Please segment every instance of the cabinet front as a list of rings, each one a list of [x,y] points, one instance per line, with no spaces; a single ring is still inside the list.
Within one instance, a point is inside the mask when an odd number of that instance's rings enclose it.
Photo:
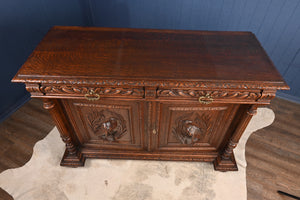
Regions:
[[[223,139],[229,135],[228,130],[237,110],[240,105],[232,104],[219,104],[199,105],[199,103],[193,103],[189,104],[185,103],[160,103],[160,122],[157,137],[157,150],[166,151],[195,151],[199,152],[212,151],[218,151]]]
[[[95,149],[136,150],[140,150],[144,148],[143,140],[143,131],[141,126],[143,122],[142,112],[143,108],[141,103],[137,101],[126,101],[102,99],[98,101],[76,100],[62,100],[62,102],[68,115],[77,137],[82,147],[95,148]]]

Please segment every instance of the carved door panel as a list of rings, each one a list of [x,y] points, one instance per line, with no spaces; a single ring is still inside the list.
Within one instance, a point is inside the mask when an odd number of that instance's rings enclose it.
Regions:
[[[96,102],[84,100],[62,100],[68,114],[77,136],[82,146],[85,147],[103,149],[139,150],[144,148],[143,142],[143,131],[141,128],[140,124],[143,124],[142,109],[142,104],[137,101],[101,100]]]
[[[159,126],[157,148],[158,150],[177,151],[217,151],[224,137],[228,136],[227,131],[239,106],[232,104],[221,104],[199,105],[199,103],[186,104],[176,103],[164,103],[160,104],[160,124]]]

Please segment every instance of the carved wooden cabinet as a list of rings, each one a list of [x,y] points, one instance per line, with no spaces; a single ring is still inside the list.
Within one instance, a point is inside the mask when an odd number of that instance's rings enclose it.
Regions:
[[[151,159],[158,160],[203,161],[213,162],[216,170],[237,170],[233,150],[251,118],[255,114],[257,106],[269,104],[278,89],[288,89],[288,87],[252,33],[248,32],[221,32],[104,28],[62,27],[54,27],[47,34],[13,79],[14,82],[23,82],[33,97],[44,99],[44,108],[49,110],[66,146],[66,150],[61,162],[61,166],[83,166],[86,158]]]

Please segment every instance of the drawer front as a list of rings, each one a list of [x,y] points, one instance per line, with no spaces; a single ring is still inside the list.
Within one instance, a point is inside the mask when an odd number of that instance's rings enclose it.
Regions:
[[[99,103],[87,101],[88,100],[73,100],[69,99],[67,100],[62,100],[64,106],[69,117],[70,121],[81,144],[84,147],[99,149],[124,150],[139,150],[144,148],[143,139],[143,131],[140,125],[143,124],[142,120],[142,104],[137,101],[127,101],[105,100],[100,100]]]
[[[229,138],[228,129],[240,105],[232,104],[215,104],[200,106],[198,104],[162,103],[160,106],[161,111],[160,116],[160,122],[158,134],[158,143],[157,150],[176,151],[218,151],[218,150],[224,139]]]
[[[158,89],[156,94],[158,99],[172,99],[198,101],[202,104],[209,104],[215,102],[239,102],[237,103],[246,102],[254,102],[258,100],[261,96],[261,91],[259,90],[249,90],[251,91],[245,90],[238,91],[228,90],[208,90],[188,89]]]
[[[97,100],[102,98],[111,97],[132,98],[143,98],[145,93],[143,87],[132,88],[112,87],[99,87],[87,86],[65,85],[43,85],[41,86],[40,87],[40,91],[45,95],[50,96],[54,96],[62,98],[75,98],[73,97],[80,98],[90,100]]]

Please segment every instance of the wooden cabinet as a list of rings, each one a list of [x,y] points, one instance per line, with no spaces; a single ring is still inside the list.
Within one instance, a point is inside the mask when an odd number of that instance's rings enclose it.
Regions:
[[[237,170],[233,150],[251,118],[255,114],[257,106],[269,104],[278,89],[288,89],[288,87],[252,33],[246,32],[173,31],[167,30],[65,27],[54,27],[48,33],[19,71],[12,81],[25,83],[32,97],[44,99],[44,108],[49,110],[67,147],[61,163],[62,166],[83,166],[86,158],[150,159],[157,160],[202,161],[213,162],[216,170],[226,171]]]

